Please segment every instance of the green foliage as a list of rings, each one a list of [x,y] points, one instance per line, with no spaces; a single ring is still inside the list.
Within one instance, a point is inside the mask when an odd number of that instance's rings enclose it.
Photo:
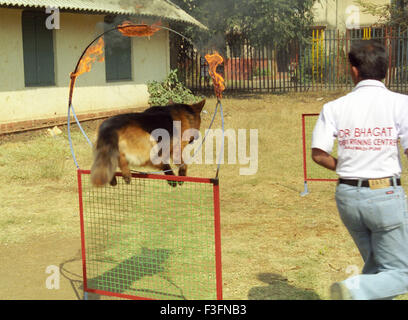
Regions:
[[[270,76],[271,74],[271,70],[266,69],[268,68],[263,68],[257,67],[257,68],[253,70],[253,76]]]
[[[177,70],[172,70],[164,81],[160,82],[158,81],[154,81],[148,82],[148,89],[150,96],[149,103],[151,106],[155,105],[159,106],[163,106],[172,103],[191,103],[198,102],[199,98],[197,97],[178,80],[177,74]]]
[[[325,84],[329,83],[344,84],[349,83],[351,79],[349,72],[348,60],[347,55],[343,49],[340,49],[339,52],[331,52],[327,53],[323,57],[323,52],[318,60],[312,57],[312,49],[306,50],[301,54],[299,68],[298,72],[291,73],[297,78],[294,80],[306,85],[313,84]]]
[[[272,40],[279,46],[285,47],[290,40],[295,39],[305,41],[309,32],[309,27],[313,22],[313,15],[311,9],[315,1],[313,0],[251,0],[246,2],[247,9],[239,16],[238,20],[241,21],[241,29],[249,36],[251,40],[261,42],[267,40]]]
[[[396,27],[400,27],[404,30],[408,29],[408,0],[398,0],[390,1],[390,3],[381,5],[375,4],[368,0],[354,0],[354,2],[362,8],[362,12],[377,17],[378,20],[377,25],[382,26]]]
[[[224,37],[232,32],[244,34],[253,42],[272,41],[279,45],[284,46],[291,40],[295,39],[305,41],[309,32],[309,28],[313,23],[313,16],[312,7],[314,3],[321,0],[210,0],[202,1],[198,0],[172,0],[174,2],[209,28],[209,32],[201,33],[192,27],[188,30],[189,36],[197,43],[212,47],[220,48],[221,43],[225,43]]]

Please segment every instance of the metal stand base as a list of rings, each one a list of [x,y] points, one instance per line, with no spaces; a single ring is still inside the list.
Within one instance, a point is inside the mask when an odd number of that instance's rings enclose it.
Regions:
[[[307,195],[308,194],[309,194],[308,190],[308,186],[306,180],[304,183],[304,190],[300,195],[301,197],[302,195],[302,197]]]

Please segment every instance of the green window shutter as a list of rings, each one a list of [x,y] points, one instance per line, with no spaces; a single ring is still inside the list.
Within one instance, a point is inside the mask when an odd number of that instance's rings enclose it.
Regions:
[[[47,16],[42,16],[36,17],[37,42],[38,58],[38,77],[40,85],[55,85],[54,60],[54,51],[53,34],[52,30],[48,30],[46,27],[45,22]]]
[[[53,34],[52,30],[48,30],[45,25],[45,22],[47,15],[41,12],[36,12],[24,11],[22,15],[23,50],[24,60],[25,86],[48,86],[55,85],[54,60],[54,53]]]
[[[22,21],[23,44],[24,62],[25,83],[26,87],[38,83],[37,60],[37,54],[36,31],[36,25],[34,16],[29,12],[23,12]]]
[[[124,36],[118,31],[114,31],[105,35],[105,53],[106,75],[106,82],[115,81],[123,81],[132,80],[131,48],[131,38]],[[107,29],[111,29],[112,25],[107,25]]]

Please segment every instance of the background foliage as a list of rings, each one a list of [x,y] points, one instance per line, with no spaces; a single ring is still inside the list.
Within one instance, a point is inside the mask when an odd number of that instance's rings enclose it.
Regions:
[[[195,42],[211,47],[221,47],[225,42],[225,36],[233,32],[243,34],[252,41],[262,41],[266,40],[275,42],[283,46],[294,39],[305,41],[309,34],[309,27],[312,25],[313,19],[312,5],[319,0],[213,0],[172,0],[172,1],[209,28],[208,32],[200,32],[197,28],[191,27],[186,31]]]
[[[408,0],[393,0],[388,4],[382,5],[374,4],[368,0],[355,0],[356,4],[360,5],[363,9],[361,10],[364,12],[372,15],[378,18],[377,25],[381,26],[396,27],[400,27],[405,31],[408,27]]]
[[[160,82],[158,81],[154,81],[148,82],[148,90],[150,95],[149,102],[149,106],[162,106],[167,105],[171,103],[191,103],[198,102],[199,98],[197,97],[178,80],[177,74],[177,70],[172,70],[169,74],[166,79]]]

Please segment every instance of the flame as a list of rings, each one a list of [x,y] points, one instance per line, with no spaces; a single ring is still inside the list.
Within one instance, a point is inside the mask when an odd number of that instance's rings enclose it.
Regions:
[[[214,88],[216,96],[220,99],[222,98],[222,92],[225,90],[224,79],[221,75],[216,72],[216,70],[217,66],[223,63],[224,61],[222,57],[217,53],[219,52],[215,52],[215,53],[211,55],[209,54],[205,55],[205,59],[206,59],[209,65],[209,73],[213,81]]]
[[[104,55],[104,41],[102,37],[101,37],[96,44],[95,44],[89,48],[88,49],[85,53],[81,60],[77,69],[76,72],[71,74],[71,78],[75,78],[79,76],[84,73],[91,71],[93,63],[98,62],[102,62],[105,60]]]
[[[146,36],[149,37],[155,34],[156,32],[160,30],[159,26],[162,24],[159,22],[149,25],[143,23],[141,24],[135,24],[130,21],[125,21],[123,24],[118,26],[118,30],[125,36],[130,37],[142,37]]]

